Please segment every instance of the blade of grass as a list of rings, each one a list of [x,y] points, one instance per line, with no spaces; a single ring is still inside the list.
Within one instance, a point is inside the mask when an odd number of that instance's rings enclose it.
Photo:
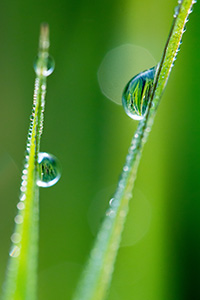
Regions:
[[[119,246],[124,225],[128,211],[129,200],[132,198],[132,192],[143,147],[153,124],[154,118],[162,95],[179,48],[183,33],[185,30],[184,28],[193,5],[197,1],[191,0],[178,1],[179,4],[176,8],[172,27],[164,49],[163,56],[159,65],[153,87],[151,93],[147,113],[144,119],[140,121],[131,143],[124,167],[119,181],[117,189],[113,198],[110,202],[110,207],[107,212],[104,220],[98,234],[87,264],[84,271],[73,300],[102,300],[105,298],[107,290],[109,286],[114,268],[114,264]]]
[[[37,160],[40,147],[40,141],[43,125],[43,116],[45,103],[46,85],[46,78],[45,73],[48,69],[49,28],[47,24],[42,24],[41,29],[39,45],[39,50],[36,65],[36,76],[34,93],[32,114],[30,118],[30,124],[28,133],[24,168],[22,174],[22,181],[20,189],[21,193],[20,198],[20,202],[17,204],[18,212],[15,218],[15,227],[13,235],[11,237],[12,245],[7,269],[6,280],[3,289],[3,300],[35,300],[37,291],[37,268],[38,246],[38,231],[39,227],[38,223],[39,219],[39,187],[37,186],[38,170],[38,165]]]

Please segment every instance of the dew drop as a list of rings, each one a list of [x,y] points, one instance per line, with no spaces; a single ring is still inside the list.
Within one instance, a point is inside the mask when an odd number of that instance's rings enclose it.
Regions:
[[[15,220],[15,223],[18,224],[22,224],[23,222],[23,216],[19,215],[17,215],[14,220]]]
[[[126,172],[130,169],[129,168],[128,166],[124,166],[123,169],[124,172]]]
[[[114,198],[111,198],[109,202],[110,207],[111,206],[114,200]]]
[[[24,201],[26,199],[26,195],[23,193],[22,193],[19,198],[21,200],[19,201]]]
[[[25,187],[27,185],[27,181],[25,180],[23,180],[21,184],[21,185]],[[23,178],[22,177],[22,179],[23,179]]]
[[[149,98],[151,89],[153,85],[155,75],[157,67],[156,65],[155,67],[140,73],[132,78],[128,83],[125,88],[122,97],[122,103],[126,113],[130,117],[135,120],[139,120],[143,119],[147,111],[148,103]]]
[[[178,15],[180,9],[180,5],[179,5],[175,7],[174,12],[174,17],[175,19]]]
[[[23,202],[19,202],[17,205],[17,207],[19,210],[23,210],[25,208],[25,204]]]
[[[130,150],[131,153],[136,147],[136,145],[132,145],[130,148],[131,152]]]
[[[21,192],[23,192],[23,194],[26,190],[26,186],[22,185],[20,188]]]
[[[21,240],[21,235],[18,233],[13,233],[11,237],[11,241],[14,243],[19,243]]]
[[[38,76],[42,75],[46,77],[50,75],[54,70],[55,64],[54,60],[51,56],[47,55],[47,56],[41,58],[41,56],[37,56],[34,61],[34,69],[36,73]]]
[[[23,175],[21,176],[22,180],[27,180],[27,175]]]
[[[11,257],[18,257],[20,253],[20,248],[17,246],[13,246],[10,251],[9,254]]]
[[[61,173],[61,168],[60,164],[58,160],[54,155],[44,152],[40,152],[38,156],[39,170],[39,177],[37,181],[37,185],[41,187],[49,187],[54,185],[60,179]]]
[[[106,212],[106,216],[112,217],[111,218],[115,216],[115,211],[112,209],[108,209]]]

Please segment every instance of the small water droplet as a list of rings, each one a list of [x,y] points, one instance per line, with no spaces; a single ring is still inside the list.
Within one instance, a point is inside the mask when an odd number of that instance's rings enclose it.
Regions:
[[[23,210],[25,208],[25,204],[23,202],[19,202],[17,205],[17,207],[19,210]]]
[[[178,14],[180,9],[180,5],[179,5],[175,7],[174,12],[174,18],[176,18]]]
[[[28,174],[28,172],[25,168],[22,172],[24,174]]]
[[[39,170],[39,177],[37,181],[37,185],[41,187],[49,187],[54,185],[60,179],[61,173],[61,168],[60,164],[58,160],[54,155],[44,152],[40,152],[38,156]]]
[[[27,175],[23,175],[21,176],[22,180],[27,180]]]
[[[155,75],[157,67],[158,66],[156,66],[139,74],[135,76],[129,81],[124,90],[122,97],[122,103],[126,113],[130,117],[135,120],[139,120],[143,119],[146,113],[151,89],[153,85]]]
[[[115,211],[111,209],[108,209],[106,212],[106,216],[113,217],[115,216]]]
[[[11,241],[14,243],[19,243],[21,240],[21,235],[18,233],[13,233],[11,237]]]
[[[111,198],[109,202],[110,207],[111,206],[114,200],[114,198]]]
[[[54,70],[55,64],[54,60],[51,56],[47,55],[43,57],[39,56],[37,56],[34,61],[34,69],[36,73],[38,76],[42,75],[46,77],[50,75]]]
[[[123,169],[124,172],[126,172],[130,169],[129,168],[128,166],[124,166]]]
[[[132,145],[130,148],[130,152],[129,153],[131,152],[132,154],[132,151],[136,149],[136,145]]]
[[[146,129],[146,133],[147,131],[149,133],[151,130],[150,126],[149,128],[148,126]]]
[[[23,217],[21,215],[17,215],[14,220],[15,220],[15,223],[18,224],[22,224],[23,222]]]
[[[118,184],[119,189],[120,188],[123,188],[124,186],[124,184],[122,180],[120,180]],[[128,161],[128,158],[127,159]]]
[[[25,187],[27,185],[27,181],[25,180],[23,180],[21,184],[21,185]],[[23,175],[23,177],[24,177],[24,176]]]
[[[9,254],[11,257],[18,257],[20,253],[20,248],[17,246],[13,246],[10,251]]]
[[[26,199],[26,195],[23,193],[22,193],[19,198],[21,200],[19,201],[24,201]]]
[[[25,192],[26,190],[26,186],[23,186],[23,184],[20,188],[21,192]]]

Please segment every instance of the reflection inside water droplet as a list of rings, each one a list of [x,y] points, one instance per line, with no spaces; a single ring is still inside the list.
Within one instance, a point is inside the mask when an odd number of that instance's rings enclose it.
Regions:
[[[38,76],[42,75],[46,77],[48,76],[54,71],[55,65],[54,59],[49,55],[47,55],[43,57],[39,56],[37,56],[34,61],[34,69],[36,73]]]
[[[114,198],[111,198],[109,201],[109,205],[111,206],[113,204]]]
[[[19,201],[24,201],[26,199],[26,195],[23,193],[22,193],[19,198],[21,200]]]
[[[139,120],[143,119],[147,111],[148,103],[151,90],[152,86],[153,86],[155,74],[156,72],[157,66],[156,66],[139,74],[135,76],[129,81],[124,90],[122,97],[122,103],[124,108],[127,115],[131,117],[132,119]]]
[[[37,185],[41,187],[49,187],[54,185],[60,179],[61,173],[61,168],[60,164],[58,160],[54,155],[44,152],[40,152],[38,156],[39,170],[39,177],[37,181]]]
[[[17,246],[13,246],[10,251],[9,254],[11,257],[18,257],[20,253],[20,248]]]

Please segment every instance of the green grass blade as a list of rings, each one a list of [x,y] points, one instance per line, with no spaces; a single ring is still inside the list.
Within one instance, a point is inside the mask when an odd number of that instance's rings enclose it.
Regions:
[[[11,236],[12,244],[7,270],[6,279],[3,289],[3,300],[35,300],[37,291],[37,265],[38,255],[39,201],[39,189],[36,183],[38,176],[38,165],[37,160],[40,147],[40,140],[42,132],[43,122],[43,115],[45,102],[46,86],[46,76],[43,75],[48,68],[47,62],[49,43],[49,32],[48,25],[42,23],[40,37],[38,58],[36,67],[39,67],[40,72],[37,72],[35,83],[33,106],[27,140],[25,162],[22,177],[20,201],[17,206],[18,210],[17,216],[15,218],[15,227],[13,235]]]
[[[132,192],[143,147],[153,124],[154,117],[171,70],[178,51],[186,22],[193,5],[197,1],[191,0],[183,0],[176,9],[172,26],[163,54],[161,61],[158,68],[148,107],[148,111],[144,119],[139,122],[138,127],[133,137],[117,189],[98,234],[93,248],[74,297],[73,300],[103,300],[110,283],[114,267],[116,257],[119,246],[124,225],[128,211],[129,202],[132,196]]]

